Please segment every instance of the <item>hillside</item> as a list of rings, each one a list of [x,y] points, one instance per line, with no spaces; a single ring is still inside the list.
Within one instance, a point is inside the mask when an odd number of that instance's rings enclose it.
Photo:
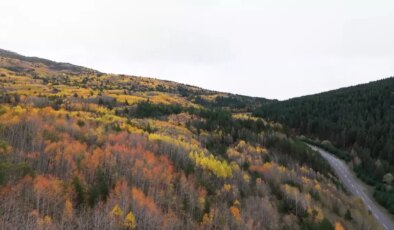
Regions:
[[[347,194],[322,158],[303,143],[289,135],[281,124],[251,116],[250,112],[265,104],[273,103],[268,100],[205,90],[197,87],[149,78],[101,73],[87,68],[36,58],[25,57],[8,51],[0,51],[0,229],[335,229],[380,229],[379,225],[360,200]]]
[[[109,104],[110,97],[120,103],[125,103],[132,105],[139,102],[148,101],[155,104],[167,104],[178,105],[186,107],[215,107],[228,108],[235,112],[250,112],[260,105],[270,102],[269,100],[261,98],[255,98],[219,92],[211,91],[188,85],[173,82],[141,77],[121,75],[105,74],[98,71],[66,63],[60,63],[40,58],[22,56],[18,54],[0,49],[0,76],[5,77],[11,75],[19,77],[11,79],[7,82],[3,81],[2,87],[4,92],[8,92],[17,89],[19,93],[31,96],[59,97],[78,96],[82,99],[92,98],[95,94],[97,99],[101,98],[104,102]],[[18,88],[10,87],[10,84],[18,84]]]
[[[313,139],[317,138],[325,142],[326,148],[332,148],[331,144],[347,152],[336,151],[339,155],[347,161],[361,179],[376,187],[375,198],[394,214],[394,194],[391,177],[394,173],[394,77],[382,80],[314,95],[296,98],[263,106],[255,112],[255,114],[280,122]]]

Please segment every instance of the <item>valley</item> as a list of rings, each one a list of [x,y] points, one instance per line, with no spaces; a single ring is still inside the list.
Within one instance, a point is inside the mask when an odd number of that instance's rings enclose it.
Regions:
[[[266,118],[255,112],[260,109],[280,102],[266,99],[213,91],[179,83],[135,76],[108,74],[87,68],[38,58],[27,57],[1,49],[0,59],[0,229],[217,229],[379,229],[381,224],[358,197],[348,193],[330,165],[317,151],[311,149],[278,119]]]

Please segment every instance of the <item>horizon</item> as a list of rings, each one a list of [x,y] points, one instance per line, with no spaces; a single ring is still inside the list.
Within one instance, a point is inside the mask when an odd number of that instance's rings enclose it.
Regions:
[[[150,78],[158,80],[169,81],[201,88],[205,90],[221,92],[222,93],[228,93],[236,95],[252,97],[265,99],[272,100],[284,101],[301,97],[310,96],[337,90],[345,88],[353,87],[355,86],[367,84],[372,82],[384,80],[389,78],[393,78],[394,76],[390,76],[381,78],[375,80],[371,80],[367,82],[359,82],[352,85],[343,86],[338,88],[330,89],[324,91],[308,94],[292,97],[284,99],[272,98],[244,94],[240,94],[229,91],[224,91],[207,88],[197,85],[192,85],[187,83],[164,79],[159,78],[150,76],[144,76],[136,75],[128,73],[112,73],[103,71],[87,66],[80,65],[76,63],[64,62],[66,61],[59,60],[55,60],[49,59],[45,57],[41,57],[33,55],[31,56],[29,55],[27,56],[22,53],[19,53],[11,50],[5,49],[0,47],[0,50],[2,50],[13,53],[23,56],[31,58],[38,58],[47,60],[52,61],[58,63],[62,63],[69,64],[94,70],[102,73],[107,74],[121,75],[138,77],[145,78]]]
[[[246,2],[238,0],[226,1],[196,1],[192,0],[184,2],[173,0],[166,2],[151,0],[143,2],[118,0],[116,5],[102,0],[81,2],[73,0],[54,3],[48,0],[29,1],[23,0],[1,1],[0,6],[4,10],[0,24],[0,44],[6,49],[29,56],[35,56],[84,66],[108,73],[133,75],[173,81],[219,91],[251,96],[283,100],[318,93],[386,78],[394,75],[394,33],[391,29],[394,24],[394,4],[389,1],[370,2],[348,1],[313,2],[305,0],[294,3],[288,0],[274,1],[270,0],[260,1],[251,0]]]

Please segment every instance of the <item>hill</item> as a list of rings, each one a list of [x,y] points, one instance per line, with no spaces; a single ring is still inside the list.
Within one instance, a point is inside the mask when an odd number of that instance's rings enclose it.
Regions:
[[[280,122],[295,129],[299,134],[304,134],[313,139],[317,138],[326,142],[326,148],[332,148],[331,144],[347,152],[336,151],[343,158],[348,161],[350,165],[361,179],[376,187],[375,196],[378,201],[394,214],[394,194],[391,177],[394,172],[394,77],[386,79],[314,95],[296,98],[263,106],[255,112],[255,114]]]
[[[58,63],[38,58],[29,58],[9,52],[1,51],[0,56],[0,223],[1,229],[331,229],[344,227],[348,229],[378,229],[379,225],[360,200],[347,194],[322,158],[303,143],[288,134],[282,125],[251,116],[250,112],[265,104],[273,102],[262,99],[211,91],[192,86],[149,78],[101,73],[87,68]]]
[[[147,100],[155,104],[173,104],[190,107],[215,107],[228,108],[233,111],[242,112],[251,112],[258,106],[269,102],[269,100],[261,98],[255,98],[212,91],[207,90],[192,86],[173,82],[141,77],[121,75],[105,74],[95,70],[66,63],[60,63],[40,58],[32,57],[27,57],[8,51],[0,50],[0,76],[5,77],[11,75],[20,77],[9,80],[14,85],[18,80],[19,86],[18,91],[31,96],[63,96],[78,95],[84,98],[98,94],[107,96],[130,105]],[[8,88],[3,83],[3,91],[7,92],[13,90],[13,88]],[[67,90],[62,90],[62,87],[67,88]]]
[[[54,72],[60,72],[80,74],[85,73],[100,73],[94,70],[74,65],[67,63],[60,63],[52,61],[45,59],[34,57],[29,57],[23,56],[14,52],[9,51],[0,49],[0,56],[5,60],[2,64],[2,68],[8,68],[12,71],[23,73],[26,72],[33,72],[40,67],[40,65],[47,67],[48,70],[52,70]],[[20,63],[5,63],[12,60],[15,61],[20,61]]]

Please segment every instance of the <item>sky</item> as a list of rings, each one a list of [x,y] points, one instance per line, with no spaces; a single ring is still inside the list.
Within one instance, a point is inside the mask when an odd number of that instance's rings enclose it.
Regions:
[[[62,62],[67,62],[93,68],[104,72],[144,76],[176,81],[214,90],[281,100],[306,95],[394,76],[394,1],[376,0],[296,0],[111,0],[0,0],[0,48],[13,51],[28,56],[36,56]]]

